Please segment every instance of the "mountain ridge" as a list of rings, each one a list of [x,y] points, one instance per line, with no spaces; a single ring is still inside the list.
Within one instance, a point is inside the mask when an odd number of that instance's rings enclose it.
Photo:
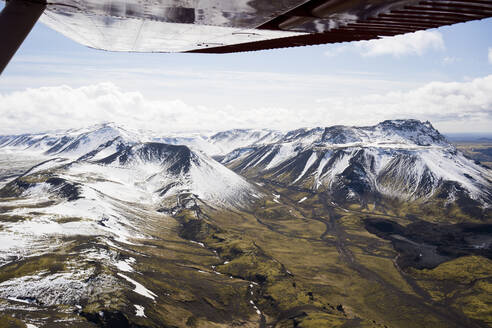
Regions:
[[[65,156],[103,164],[117,157],[121,163],[133,155],[133,160],[157,154],[142,152],[157,151],[173,146],[185,151],[182,147],[214,157],[226,166],[244,176],[260,175],[274,180],[317,190],[321,189],[342,195],[347,198],[363,198],[368,194],[380,193],[390,197],[412,200],[429,198],[439,192],[443,195],[442,188],[447,189],[447,199],[452,202],[457,187],[464,190],[472,200],[478,200],[485,205],[491,203],[492,195],[490,186],[492,179],[490,171],[467,159],[428,122],[407,119],[403,120],[387,120],[372,126],[347,126],[337,125],[329,127],[299,128],[284,133],[267,129],[232,129],[208,135],[193,134],[189,136],[169,137],[123,128],[113,123],[106,123],[82,129],[74,129],[63,132],[9,136],[0,136],[0,148],[18,149],[38,151],[48,156]],[[130,151],[139,149],[139,154]]]
[[[420,126],[422,134],[433,137],[431,132],[436,131],[429,122],[422,123],[416,120],[386,120],[374,126],[359,127],[338,125],[326,127],[302,128],[285,132],[268,129],[235,129],[206,134],[193,133],[176,135],[164,133],[160,134],[151,131],[135,130],[111,122],[93,125],[86,128],[50,131],[37,133],[29,133],[10,135],[0,135],[0,148],[20,149],[44,152],[49,155],[60,154],[68,155],[82,145],[87,146],[74,154],[81,155],[84,151],[88,152],[107,142],[117,138],[121,141],[128,144],[151,141],[179,145],[185,145],[204,152],[211,156],[219,155],[224,156],[234,150],[249,146],[259,145],[291,140],[298,138],[303,134],[310,134],[321,138],[317,142],[330,142],[334,144],[342,144],[342,140],[354,142],[367,142],[363,135],[350,135],[355,131],[370,131],[378,128],[382,128],[388,131],[407,131]],[[412,139],[411,135],[401,135],[402,139]],[[425,145],[425,140],[420,140],[416,144]],[[438,138],[445,138],[439,134]]]

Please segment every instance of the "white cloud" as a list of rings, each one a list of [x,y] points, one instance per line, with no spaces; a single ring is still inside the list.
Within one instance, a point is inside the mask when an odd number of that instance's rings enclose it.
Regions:
[[[0,134],[19,133],[64,128],[80,127],[105,121],[114,121],[138,128],[152,129],[161,133],[176,131],[205,130],[218,130],[242,127],[267,127],[279,129],[291,129],[303,126],[318,126],[337,124],[373,124],[385,119],[402,118],[414,118],[431,121],[439,126],[445,126],[448,131],[488,131],[492,122],[492,75],[470,81],[448,83],[434,82],[412,90],[373,94],[357,97],[332,97],[320,100],[313,106],[253,107],[241,108],[236,105],[217,107],[194,105],[182,100],[152,100],[137,92],[125,92],[109,82],[75,88],[64,86],[39,88],[0,95]]]
[[[358,115],[370,115],[369,122],[374,123],[383,119],[388,119],[397,117],[404,118],[413,118],[431,121],[446,126],[447,130],[462,131],[489,131],[492,124],[492,75],[465,82],[435,82],[429,83],[419,88],[404,92],[397,91],[384,94],[376,94],[353,98],[338,100],[331,98],[320,101],[335,113],[341,114],[345,111],[346,118],[354,118]]]
[[[432,50],[445,50],[445,44],[441,33],[437,31],[416,31],[418,32],[404,34],[391,37],[384,37],[380,39],[356,42],[347,45],[343,45],[324,53],[329,56],[334,56],[350,50],[355,50],[363,56],[370,56],[391,55],[397,57],[407,55],[422,55],[426,52]]]
[[[492,65],[492,47],[488,49],[488,59],[489,63],[491,63]]]
[[[276,69],[277,72],[246,70],[232,70],[216,69],[203,63],[202,67],[170,68],[157,61],[148,63],[148,66],[128,66],[128,60],[116,62],[101,61],[101,64],[86,63],[85,59],[77,64],[77,58],[65,59],[70,63],[66,65],[61,57],[62,65],[56,65],[56,58],[49,58],[48,61],[53,64],[44,64],[36,58],[27,58],[20,56],[19,74],[2,76],[0,80],[0,94],[31,88],[36,88],[66,84],[75,87],[94,85],[108,80],[124,90],[139,90],[146,97],[154,99],[185,99],[188,104],[198,105],[221,106],[232,103],[250,107],[267,105],[286,106],[295,102],[305,102],[305,99],[315,99],[333,94],[351,94],[355,89],[359,93],[385,92],[396,88],[407,88],[416,86],[416,81],[408,81],[388,74],[374,73],[376,76],[366,72],[346,71],[345,67],[339,67],[327,74],[317,70],[308,72],[301,71],[291,72],[287,69]],[[206,57],[193,57],[190,62]],[[234,59],[238,65],[242,58]]]

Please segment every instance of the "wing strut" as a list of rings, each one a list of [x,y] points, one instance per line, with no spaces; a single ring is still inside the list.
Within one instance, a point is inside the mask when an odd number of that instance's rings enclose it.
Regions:
[[[47,4],[20,0],[7,0],[4,8],[0,14],[0,48],[2,49],[0,52],[0,74],[1,74],[34,25],[44,10]]]

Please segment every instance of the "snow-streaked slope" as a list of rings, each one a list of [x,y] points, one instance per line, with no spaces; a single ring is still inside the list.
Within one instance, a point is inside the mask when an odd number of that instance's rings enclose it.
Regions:
[[[350,189],[348,194],[374,192],[406,199],[413,199],[432,196],[447,182],[456,183],[467,192],[472,199],[481,199],[486,203],[491,199],[492,185],[492,175],[491,171],[469,159],[459,152],[428,122],[421,122],[414,120],[392,120],[369,127],[353,127],[337,126],[325,128],[300,129],[289,132],[278,142],[267,145],[238,149],[223,157],[222,163],[243,174],[260,174],[290,184],[294,184],[317,190],[321,188],[330,190],[343,188]]]
[[[124,187],[118,188],[120,193],[127,189],[129,195],[133,194],[132,190],[139,190],[147,193],[151,193],[156,197],[167,197],[174,196],[184,193],[190,193],[202,200],[215,205],[241,206],[256,192],[254,187],[241,177],[224,166],[200,152],[194,152],[189,147],[163,144],[154,142],[130,146],[96,162],[85,162],[73,164],[69,171],[90,172],[100,173],[107,180],[120,183]],[[98,187],[105,189],[104,183],[98,182]]]
[[[213,206],[230,206],[237,207],[247,204],[253,195],[257,194],[255,187],[250,184],[240,176],[201,152],[196,152],[185,146],[171,145],[153,142],[143,143],[136,143],[132,145],[120,143],[116,145],[111,141],[98,147],[94,150],[73,161],[58,159],[48,160],[27,171],[26,176],[33,175],[48,175],[53,178],[47,180],[53,184],[56,179],[83,186],[85,194],[92,190],[117,200],[146,204],[157,204],[165,198],[174,197],[183,194],[189,194]],[[33,193],[48,193],[51,187],[45,184],[40,183],[28,188],[24,194]],[[74,216],[85,212],[90,213],[90,209],[84,204],[78,204],[79,212]],[[26,187],[21,183],[22,188]]]

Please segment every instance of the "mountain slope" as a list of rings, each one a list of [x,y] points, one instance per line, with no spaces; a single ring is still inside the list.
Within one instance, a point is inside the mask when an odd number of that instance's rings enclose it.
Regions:
[[[127,184],[132,183],[131,187],[142,188],[148,191],[156,193],[162,198],[179,195],[185,193],[191,194],[205,201],[209,201],[213,204],[219,204],[233,206],[238,206],[245,203],[255,193],[255,189],[242,178],[219,163],[200,152],[195,152],[185,146],[178,146],[152,142],[153,143],[143,143],[125,147],[107,157],[93,161],[88,165],[99,167],[99,172],[105,171],[104,176],[108,179]],[[85,168],[77,167],[87,165],[84,163],[77,163],[72,165],[82,172]],[[94,157],[99,158],[99,154],[95,152]],[[136,177],[138,181],[131,181]]]

